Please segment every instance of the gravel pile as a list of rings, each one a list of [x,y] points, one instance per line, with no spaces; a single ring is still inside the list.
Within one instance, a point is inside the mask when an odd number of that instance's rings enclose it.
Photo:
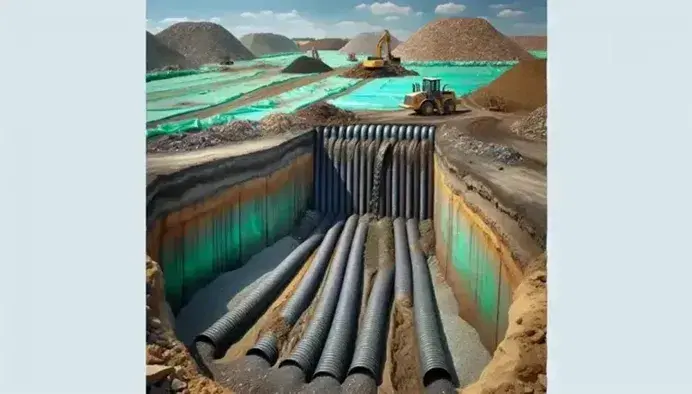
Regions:
[[[471,94],[470,98],[481,106],[489,109],[503,112],[532,111],[547,104],[546,59],[533,59],[520,62],[488,85]]]
[[[547,50],[547,36],[512,36],[511,38],[521,46],[527,50]]]
[[[345,125],[358,123],[359,119],[357,115],[352,111],[344,110],[326,102],[322,101],[311,105],[297,111],[295,115],[303,119],[308,124],[313,126],[322,125]]]
[[[261,56],[270,54],[292,52],[297,52],[301,50],[295,42],[284,36],[272,33],[253,33],[241,37],[240,40],[255,56]]]
[[[220,25],[209,22],[183,22],[174,24],[157,34],[156,38],[170,48],[175,50],[187,58],[195,68],[207,64],[217,64],[226,62],[230,60],[250,60],[256,58],[236,37]]]
[[[300,51],[307,51],[313,48],[313,47],[318,50],[339,50],[348,43],[348,40],[336,38],[327,38],[323,39],[320,39],[313,41],[300,45]]]
[[[222,125],[214,126],[208,129],[202,131],[163,135],[147,139],[147,153],[166,153],[190,151],[240,141],[248,140],[256,138],[261,135],[259,122],[239,120]]]
[[[378,42],[383,35],[384,31],[379,32],[361,33],[353,38],[344,46],[338,52],[345,53],[367,54],[374,56],[382,56],[383,54],[375,53]],[[402,43],[397,38],[392,35],[391,38],[391,50],[393,50]]]
[[[478,140],[452,126],[443,125],[440,131],[444,139],[448,141],[453,141],[454,148],[473,155],[490,159],[508,165],[513,165],[523,161],[522,155],[512,148],[507,146],[492,142],[487,142]]]
[[[283,134],[287,132],[302,130],[307,128],[310,126],[302,119],[294,114],[274,113],[264,117],[260,122],[261,133],[265,136],[273,136]]]
[[[424,26],[413,34],[407,41],[400,45],[393,51],[393,55],[401,58],[405,61],[503,61],[533,59],[532,55],[515,42],[498,31],[486,20],[479,18],[448,18],[436,20]]]
[[[460,387],[466,386],[476,381],[480,376],[483,370],[490,361],[491,355],[483,345],[477,332],[471,325],[459,317],[459,309],[458,304],[451,289],[445,282],[441,274],[435,257],[431,257],[428,261],[436,298],[444,333],[449,347],[455,369],[459,379]]]
[[[146,68],[147,72],[158,70],[162,71],[188,68],[192,67],[190,63],[183,55],[168,47],[156,38],[154,35],[147,31],[146,34]]]
[[[528,139],[537,140],[545,140],[547,137],[547,106],[542,106],[532,112],[527,116],[511,125],[511,131],[516,134]]]
[[[350,78],[378,78],[404,76],[415,76],[419,75],[416,71],[409,70],[398,64],[386,64],[383,68],[377,69],[367,69],[361,64],[358,65],[348,70],[341,75]]]
[[[302,74],[311,73],[320,73],[332,71],[333,69],[321,60],[306,56],[301,56],[296,59],[290,64],[282,70],[282,73]]]

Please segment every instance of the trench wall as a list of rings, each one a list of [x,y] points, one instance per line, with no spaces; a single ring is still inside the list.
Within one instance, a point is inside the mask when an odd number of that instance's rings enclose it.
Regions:
[[[164,274],[166,299],[176,313],[196,291],[205,286],[222,273],[237,269],[247,262],[251,256],[288,234],[309,206],[312,189],[313,158],[311,153],[303,153],[287,160],[277,168],[264,171],[264,175],[251,177],[216,191],[195,201],[173,209],[150,220],[148,224],[147,249],[149,256],[160,263]],[[236,176],[231,167],[228,177]],[[265,163],[267,167],[279,163]]]
[[[484,345],[492,353],[504,336],[508,326],[508,312],[512,299],[512,294],[522,277],[521,270],[501,241],[485,223],[482,218],[469,207],[460,195],[455,193],[448,185],[447,181],[452,175],[446,171],[436,155],[434,163],[434,207],[434,219],[436,243],[436,255],[443,275],[452,288],[459,303],[460,316],[476,328]]]

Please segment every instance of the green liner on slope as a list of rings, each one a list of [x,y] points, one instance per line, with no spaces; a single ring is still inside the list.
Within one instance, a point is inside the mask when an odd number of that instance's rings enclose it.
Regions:
[[[272,113],[290,113],[344,91],[357,84],[361,80],[332,76],[316,82],[288,91],[276,96],[211,117],[200,119],[191,119],[163,124],[147,130],[147,137],[186,132],[192,130],[203,130],[215,125],[225,124],[234,120],[258,120]]]
[[[192,112],[227,103],[256,90],[267,87],[293,79],[311,74],[278,74],[259,78],[245,77],[248,79],[229,81],[228,86],[215,87],[211,89],[205,89],[174,97],[165,98],[147,103],[147,122],[160,120],[183,114]]]
[[[459,97],[472,92],[490,83],[512,66],[412,66],[408,69],[418,72],[420,76],[385,78],[376,79],[347,94],[330,101],[330,103],[340,108],[353,111],[380,110],[386,111],[402,109],[398,106],[403,102],[405,95],[411,93],[413,83],[421,83],[423,77],[432,77],[441,78],[442,86],[447,85],[447,89],[454,90]]]
[[[252,76],[259,75],[265,71],[254,70],[253,71],[221,72],[212,72],[190,75],[186,76],[148,82],[146,86],[147,97],[148,101],[152,93],[175,91],[179,89],[188,89],[206,85],[210,83],[216,83],[235,80]]]
[[[532,54],[535,57],[541,59],[547,59],[547,51],[545,50],[529,50],[528,52]]]

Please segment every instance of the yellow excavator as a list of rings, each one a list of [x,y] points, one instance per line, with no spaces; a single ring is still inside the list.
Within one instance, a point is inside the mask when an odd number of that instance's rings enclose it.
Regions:
[[[383,68],[387,64],[400,64],[402,59],[392,56],[391,49],[391,36],[388,30],[385,30],[382,36],[377,43],[375,54],[378,55],[369,57],[361,63],[365,69],[378,69]],[[386,46],[386,53],[383,57],[383,47]]]
[[[414,82],[412,92],[406,95],[403,103],[400,107],[413,110],[418,114],[426,116],[430,116],[436,113],[440,115],[448,115],[455,112],[458,101],[457,97],[454,91],[444,89],[447,85],[440,88],[441,82],[439,78],[423,78],[422,85]]]

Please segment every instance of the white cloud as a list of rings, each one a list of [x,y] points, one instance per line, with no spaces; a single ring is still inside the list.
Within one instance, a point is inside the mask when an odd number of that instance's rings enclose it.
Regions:
[[[525,12],[520,10],[504,9],[497,14],[498,17],[505,18],[511,18],[520,16],[524,14],[525,14]]]
[[[386,21],[395,21],[400,19],[400,17],[398,16],[387,16],[383,19]]]
[[[501,9],[510,7],[514,4],[491,4],[490,3],[489,8],[497,9]]]
[[[173,24],[183,22],[190,21],[190,19],[186,17],[169,17],[171,18],[166,18],[160,21],[161,24]]]
[[[299,13],[295,10],[290,11],[292,12],[284,13],[277,13],[275,17],[279,20],[288,20],[297,18],[301,18],[300,17]]]
[[[457,4],[450,2],[448,3],[437,5],[434,11],[436,14],[445,15],[450,15],[462,13],[466,8],[466,6],[461,4]]]
[[[408,15],[412,12],[412,8],[409,6],[400,6],[394,3],[388,1],[383,3],[375,2],[369,5],[364,3],[360,4],[355,7],[356,10],[367,10],[369,9],[372,14],[377,15]]]
[[[217,17],[213,17],[209,19],[209,22],[215,23],[219,23],[221,20],[221,18]]]

